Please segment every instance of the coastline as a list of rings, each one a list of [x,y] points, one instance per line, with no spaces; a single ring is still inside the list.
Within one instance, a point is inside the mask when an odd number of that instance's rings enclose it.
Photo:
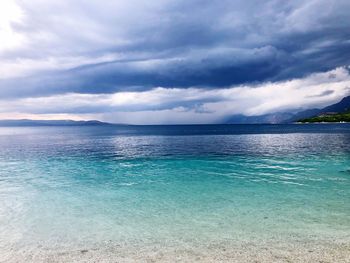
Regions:
[[[349,124],[350,122],[347,122],[344,121],[340,122],[296,122],[293,124]]]

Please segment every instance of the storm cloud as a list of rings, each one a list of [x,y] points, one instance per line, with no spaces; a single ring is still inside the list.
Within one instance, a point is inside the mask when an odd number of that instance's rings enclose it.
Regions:
[[[126,111],[133,112],[153,110],[192,109],[205,114],[204,104],[209,103],[225,106],[225,98],[216,94],[232,89],[266,87],[272,83],[280,84],[324,73],[329,77],[328,73],[338,69],[348,72],[350,63],[350,20],[348,16],[350,1],[343,0],[284,1],[280,0],[260,1],[225,0],[199,1],[195,0],[185,1],[138,1],[134,0],[105,1],[59,0],[45,1],[39,0],[25,1],[5,0],[1,3],[0,36],[0,99],[10,104],[24,99],[60,97],[70,96],[71,105],[64,108],[57,106],[45,109],[46,113],[68,114],[95,113],[110,115],[114,112]],[[156,107],[145,100],[136,105],[113,106],[109,103],[95,105],[96,96],[110,98],[118,94],[144,94],[156,90],[162,90],[166,95],[178,90],[176,97],[169,101],[165,99]],[[346,86],[338,93],[323,86],[318,92],[310,89],[310,94],[303,94],[318,101],[320,106],[325,97],[329,102],[338,98]],[[233,92],[229,94],[231,101],[241,105],[241,113],[250,113],[254,111]],[[204,98],[185,100],[189,91],[211,95]],[[18,106],[17,110],[13,108],[9,112],[32,113],[36,110]],[[82,106],[75,102],[79,96],[85,96],[86,102]],[[281,108],[295,107],[287,102]],[[264,103],[271,103],[268,97]],[[37,110],[38,114],[45,113]],[[311,107],[312,103],[305,106]]]

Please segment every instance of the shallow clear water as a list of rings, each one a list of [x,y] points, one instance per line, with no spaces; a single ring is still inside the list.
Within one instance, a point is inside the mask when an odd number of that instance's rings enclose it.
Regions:
[[[194,244],[213,244],[222,242],[260,240],[350,240],[350,125],[249,125],[173,126],[69,127],[0,128],[0,251],[11,251],[25,247],[90,246],[106,242],[125,243]]]

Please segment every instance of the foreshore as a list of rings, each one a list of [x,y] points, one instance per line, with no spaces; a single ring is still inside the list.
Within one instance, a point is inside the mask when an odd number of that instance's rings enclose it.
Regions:
[[[247,242],[239,244],[235,243],[226,243],[202,245],[193,246],[184,244],[176,246],[160,245],[136,245],[108,243],[93,247],[84,247],[71,249],[65,248],[61,248],[51,249],[42,247],[33,249],[28,248],[6,253],[1,253],[0,262],[97,262],[325,262],[334,262],[341,263],[350,262],[350,242],[321,242],[313,241],[308,243],[299,242],[257,243],[251,242]]]

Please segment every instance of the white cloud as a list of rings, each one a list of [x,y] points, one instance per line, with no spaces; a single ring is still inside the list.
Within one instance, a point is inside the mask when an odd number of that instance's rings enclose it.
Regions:
[[[345,67],[341,67],[328,72],[312,74],[305,78],[273,83],[265,83],[252,88],[248,86],[225,90],[226,97],[232,99],[222,102],[207,103],[203,107],[205,110],[219,112],[223,115],[228,114],[244,114],[250,116],[266,114],[268,113],[293,109],[304,109],[314,107],[322,107],[334,102],[345,96],[350,94],[350,77],[349,72]],[[329,91],[333,91],[326,96],[318,96]]]
[[[106,121],[122,123],[149,124],[176,123],[215,123],[228,116],[236,114],[259,115],[279,111],[302,109],[325,106],[339,100],[350,93],[350,77],[348,69],[341,67],[325,73],[317,73],[304,78],[274,83],[266,83],[255,86],[243,86],[220,89],[204,89],[192,88],[184,89],[178,88],[168,89],[159,87],[151,90],[140,92],[122,92],[111,94],[84,94],[70,93],[56,96],[7,100],[0,100],[1,117],[7,115],[7,118],[16,118],[35,114],[44,118],[48,116],[52,118],[56,113],[58,118],[65,114],[71,118],[78,119],[95,118]]]
[[[15,23],[19,23],[22,20],[23,16],[22,10],[20,8],[13,0],[2,0],[0,7],[0,52],[8,51],[12,49],[18,48],[22,45],[24,41],[24,37],[13,29],[12,25]]]

